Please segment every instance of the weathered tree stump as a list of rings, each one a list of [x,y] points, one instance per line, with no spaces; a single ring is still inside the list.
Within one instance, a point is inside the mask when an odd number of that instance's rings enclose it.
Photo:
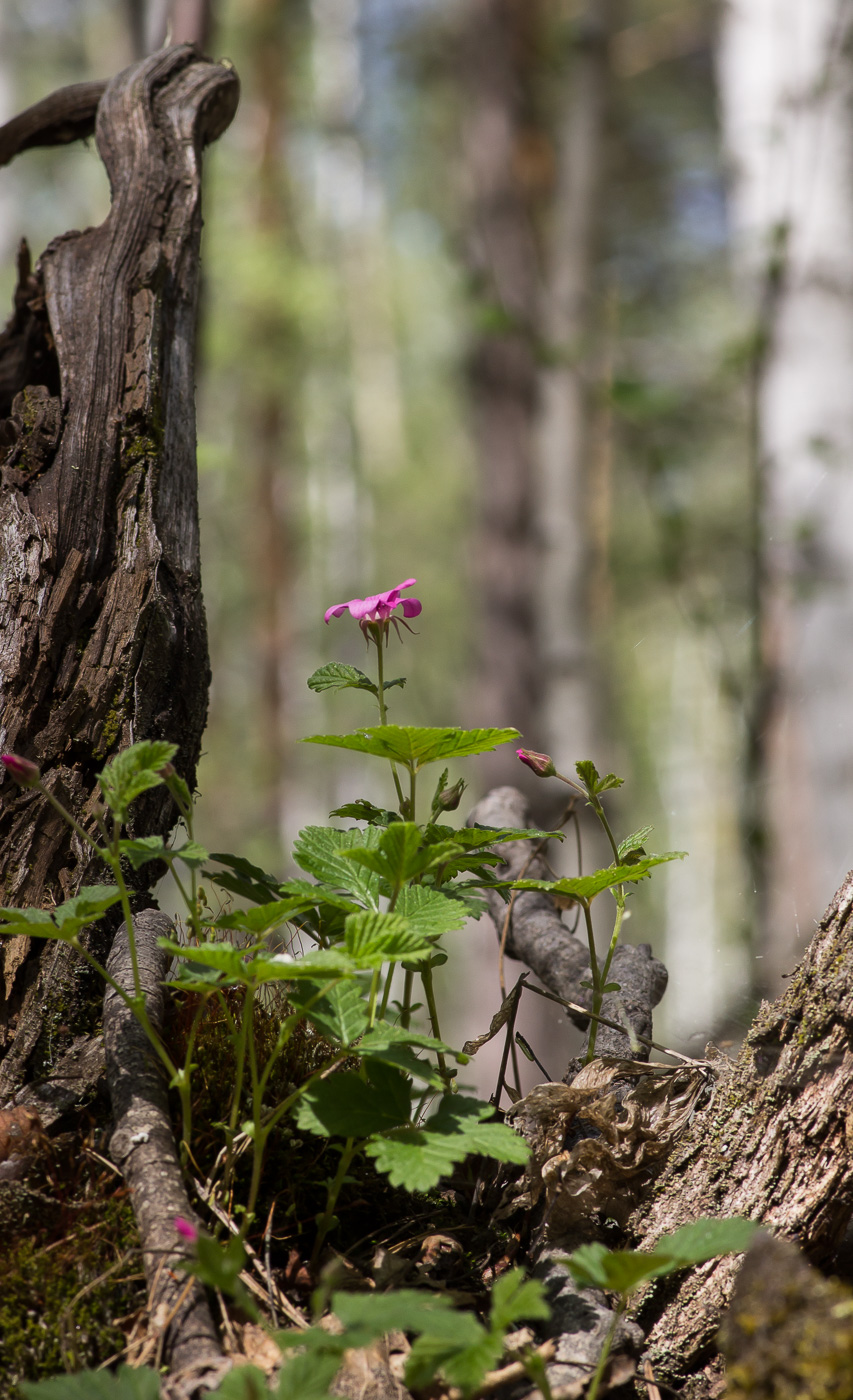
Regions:
[[[20,259],[15,314],[0,342],[0,634],[0,746],[38,762],[46,784],[85,827],[98,801],[97,774],[114,752],[140,738],[166,738],[180,745],[176,766],[192,787],[206,715],[209,668],[200,580],[195,457],[194,350],[199,274],[201,149],[228,126],[236,107],[239,85],[230,67],[201,59],[190,45],[163,49],[106,84],[84,84],[56,93],[0,129],[0,160],[28,146],[61,142],[94,132],[111,184],[112,208],[102,226],[56,238],[31,271],[25,250]],[[90,853],[37,792],[15,790],[7,779],[0,804],[0,876],[3,904],[41,906],[66,897],[92,876]],[[23,938],[3,946],[0,1009],[0,1099],[20,1086],[38,1039],[51,1018],[68,1025],[78,1000],[76,959],[62,946],[33,947]],[[160,789],[136,805],[135,833],[166,833],[172,823],[171,799]]]

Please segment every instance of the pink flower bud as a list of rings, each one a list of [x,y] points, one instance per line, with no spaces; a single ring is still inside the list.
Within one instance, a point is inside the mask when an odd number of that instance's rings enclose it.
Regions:
[[[198,1229],[193,1223],[180,1216],[174,1218],[174,1226],[178,1234],[189,1243],[195,1244],[198,1238]]]
[[[24,758],[15,755],[7,754],[0,758],[7,772],[19,786],[26,788],[32,788],[37,786],[41,780],[40,770],[36,764]]]
[[[552,759],[548,755],[525,749],[517,749],[517,757],[539,777],[548,777],[556,775],[556,769]]]

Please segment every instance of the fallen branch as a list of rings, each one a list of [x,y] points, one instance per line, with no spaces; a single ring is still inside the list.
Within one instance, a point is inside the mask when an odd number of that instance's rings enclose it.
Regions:
[[[141,1026],[113,987],[107,987],[104,1000],[104,1034],[108,1083],[113,1107],[114,1125],[109,1152],[122,1171],[129,1188],[141,1238],[143,1261],[149,1296],[150,1329],[157,1337],[162,1358],[173,1373],[181,1373],[185,1394],[193,1394],[202,1384],[212,1384],[229,1365],[224,1359],[202,1285],[181,1268],[193,1251],[174,1229],[176,1216],[193,1221],[168,1110],[168,1088],[163,1070]],[[155,909],[139,912],[134,921],[139,972],[150,1020],[158,1035],[162,1029],[164,1006],[164,980],[168,971],[169,955],[156,946],[159,937],[175,936],[171,919]],[[127,995],[133,994],[133,975],[126,926],[122,924],[115,939],[106,970]]]

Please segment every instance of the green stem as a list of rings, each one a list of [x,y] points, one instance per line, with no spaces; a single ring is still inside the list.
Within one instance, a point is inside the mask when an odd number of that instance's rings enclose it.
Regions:
[[[376,1002],[379,988],[381,968],[377,966],[374,970],[371,981],[368,1010],[369,1027],[373,1027],[376,1017]]]
[[[412,1000],[414,987],[414,972],[410,971],[406,971],[405,976],[404,989],[400,1017],[400,1024],[403,1029],[410,1029]]]
[[[235,1046],[235,1084],[226,1134],[226,1159],[223,1182],[226,1199],[232,1183],[235,1162],[233,1152],[233,1143],[238,1127],[244,1079],[248,1037],[251,1033],[253,996],[255,990],[248,985],[245,989],[243,1010],[238,1029],[229,1010],[226,999],[222,996],[222,1002],[232,1040]]]
[[[387,709],[384,696],[384,674],[383,637],[384,629],[382,624],[377,624],[371,630],[377,651],[377,666],[378,688],[377,698],[379,707],[380,725],[385,726],[387,722]],[[395,764],[391,762],[391,769],[400,808],[404,806],[404,796]]]
[[[93,850],[99,857],[104,858],[106,853],[93,838],[75,819],[43,783],[37,783],[38,788],[58,813]]]
[[[342,1151],[335,1176],[327,1189],[326,1205],[323,1213],[317,1222],[318,1231],[309,1265],[309,1271],[313,1274],[316,1270],[323,1244],[333,1221],[335,1207],[349,1167],[356,1150],[355,1138],[348,1138]]]
[[[426,966],[421,972],[421,978],[424,989],[433,1037],[441,1039],[438,1017],[437,1005],[435,999],[432,971],[431,966]],[[448,1072],[443,1053],[437,1050],[436,1055],[439,1071],[448,1088],[451,1086],[451,1077]]]
[[[583,910],[587,933],[593,994],[592,1012],[593,1016],[590,1027],[588,1048],[585,1062],[590,1063],[594,1056],[598,1022],[595,1018],[600,1014],[602,999],[601,985],[602,981],[597,959],[590,905],[588,901],[581,901],[581,906]]]
[[[617,905],[616,917],[608,951],[601,973],[601,980],[603,985],[607,984],[612,961],[619,939],[625,908],[625,899],[624,892],[621,887],[619,893],[614,895]]]
[[[382,998],[379,1011],[379,1019],[384,1020],[386,1013],[396,964],[392,963],[389,967],[384,986]]]
[[[181,1100],[182,1116],[182,1154],[188,1153],[191,1141],[192,1119],[192,1096],[191,1091],[192,1055],[201,1021],[212,992],[202,993],[191,1023],[182,1070],[179,1076],[177,1085]]]
[[[604,1340],[601,1353],[587,1393],[587,1400],[597,1400],[598,1393],[610,1353],[617,1326],[627,1306],[626,1298],[620,1298],[620,1302],[614,1312],[612,1321]]]

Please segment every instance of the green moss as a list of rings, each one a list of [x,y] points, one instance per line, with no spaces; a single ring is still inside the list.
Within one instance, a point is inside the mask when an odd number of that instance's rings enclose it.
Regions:
[[[32,1211],[21,1236],[3,1241],[3,1282],[0,1291],[0,1400],[20,1400],[19,1382],[42,1379],[65,1371],[97,1366],[125,1347],[128,1315],[145,1306],[145,1291],[138,1251],[138,1237],[130,1205],[122,1191],[106,1201],[78,1203],[71,1209],[57,1202],[55,1211]]]

